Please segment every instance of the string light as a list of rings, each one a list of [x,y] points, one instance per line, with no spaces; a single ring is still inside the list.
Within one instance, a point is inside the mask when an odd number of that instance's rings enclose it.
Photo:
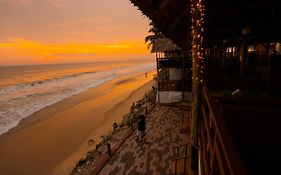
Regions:
[[[199,82],[203,82],[202,78],[204,72],[203,68],[204,68],[202,63],[204,62],[203,52],[204,50],[202,46],[203,40],[203,36],[204,28],[203,30],[204,18],[204,13],[205,7],[202,2],[202,0],[191,0],[191,8],[190,12],[192,17],[191,21],[192,23],[191,29],[192,41],[192,55],[193,61],[192,59],[193,64],[196,64],[195,69],[194,71],[193,69],[193,74],[192,79],[199,80],[201,81]]]

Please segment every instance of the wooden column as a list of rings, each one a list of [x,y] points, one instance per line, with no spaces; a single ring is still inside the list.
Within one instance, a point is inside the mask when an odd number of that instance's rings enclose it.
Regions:
[[[186,82],[185,75],[185,71],[186,73],[185,68],[186,70],[185,63],[185,59],[184,55],[181,55],[181,58],[182,62],[181,60],[182,66],[182,80],[181,78],[182,84],[182,102],[184,99],[185,85],[185,80]]]
[[[158,56],[158,52],[156,52],[156,58],[157,72],[157,87],[158,85],[157,90],[157,100],[159,104],[160,102],[160,97],[159,93],[160,89],[160,80],[159,82],[160,78],[159,65]]]
[[[191,157],[192,155],[191,167],[194,172],[198,171],[198,130],[200,114],[200,111],[202,99],[202,85],[201,87],[203,68],[202,70],[203,52],[202,46],[203,34],[203,23],[204,23],[203,19],[204,15],[203,12],[204,8],[202,4],[202,0],[191,0],[191,4],[192,26],[192,57],[193,61],[192,68],[192,109],[191,132],[191,138],[192,136],[191,144],[192,142]]]

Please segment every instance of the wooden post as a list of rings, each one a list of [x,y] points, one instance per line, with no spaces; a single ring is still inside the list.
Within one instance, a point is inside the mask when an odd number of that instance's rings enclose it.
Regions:
[[[184,160],[184,174],[187,174],[187,166],[186,168],[187,161],[187,157],[185,155]]]
[[[160,84],[159,79],[160,79],[159,64],[158,54],[156,51],[156,58],[157,72],[157,87],[158,85],[157,92],[157,100],[159,104],[160,102],[160,98],[159,94],[160,88]]]
[[[185,84],[184,86],[185,80],[185,65],[184,56],[181,58],[182,62],[181,60],[182,64],[182,75],[181,79],[182,83],[182,102],[184,99],[184,94]]]
[[[148,112],[148,107],[146,102],[145,109],[145,115],[147,118]]]
[[[109,156],[112,156],[111,145],[110,143],[107,143],[107,147]]]
[[[159,77],[160,77],[159,74],[159,68],[158,55],[156,51],[156,58],[157,72],[157,78],[158,90],[158,92],[160,88]]]
[[[203,22],[204,17],[203,10],[204,12],[204,7],[202,4],[202,0],[191,0],[191,4],[192,26],[192,57],[193,61],[192,68],[192,114],[191,136],[192,138],[191,142],[192,146],[191,153],[192,157],[191,158],[191,166],[193,171],[197,172],[198,170],[198,148],[197,150],[198,144],[198,126],[199,122],[202,97],[202,85],[201,87],[203,68],[202,70],[203,50],[202,46],[203,36],[203,28],[204,20]]]
[[[178,160],[175,160],[175,175],[179,174],[177,172],[177,165],[178,161],[177,163]]]

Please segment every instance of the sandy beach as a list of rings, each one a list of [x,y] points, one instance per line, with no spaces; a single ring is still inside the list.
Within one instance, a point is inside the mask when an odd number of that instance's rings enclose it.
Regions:
[[[0,164],[1,174],[8,175],[16,175],[20,174],[27,175],[39,175],[50,174],[61,175],[68,174],[72,169],[80,158],[84,156],[90,150],[94,148],[94,144],[89,146],[87,141],[92,138],[97,144],[100,140],[100,136],[108,133],[112,128],[113,122],[122,120],[124,114],[128,113],[132,103],[143,98],[144,94],[150,90],[152,85],[151,81],[155,72],[150,72],[146,78],[143,73],[135,75],[124,77],[111,81],[82,93],[69,98],[47,107],[33,114],[24,120],[15,128],[0,137]]]

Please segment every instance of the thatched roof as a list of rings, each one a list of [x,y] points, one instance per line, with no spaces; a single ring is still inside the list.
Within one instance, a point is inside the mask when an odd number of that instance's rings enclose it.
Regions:
[[[252,31],[248,38],[255,40],[276,41],[281,41],[281,0],[202,0],[206,7],[205,14],[205,25],[204,42],[206,43],[215,44],[217,41],[220,45],[223,39],[227,39],[231,42],[235,42],[240,40],[243,38],[242,29],[246,27],[251,27]],[[190,0],[130,0],[143,14],[151,19],[159,28],[166,37],[170,38],[179,46],[183,49],[190,49],[191,39],[191,27]]]
[[[167,52],[171,51],[180,50],[181,48],[176,45],[173,41],[168,38],[160,38],[155,40],[154,39],[151,52],[153,53],[158,52]]]
[[[173,40],[179,46],[182,48],[187,48],[190,43],[185,41],[191,41],[191,37],[189,32],[190,28],[191,21],[190,20],[189,1],[185,0],[129,0],[136,6],[137,6],[142,13],[153,21],[165,36]]]

